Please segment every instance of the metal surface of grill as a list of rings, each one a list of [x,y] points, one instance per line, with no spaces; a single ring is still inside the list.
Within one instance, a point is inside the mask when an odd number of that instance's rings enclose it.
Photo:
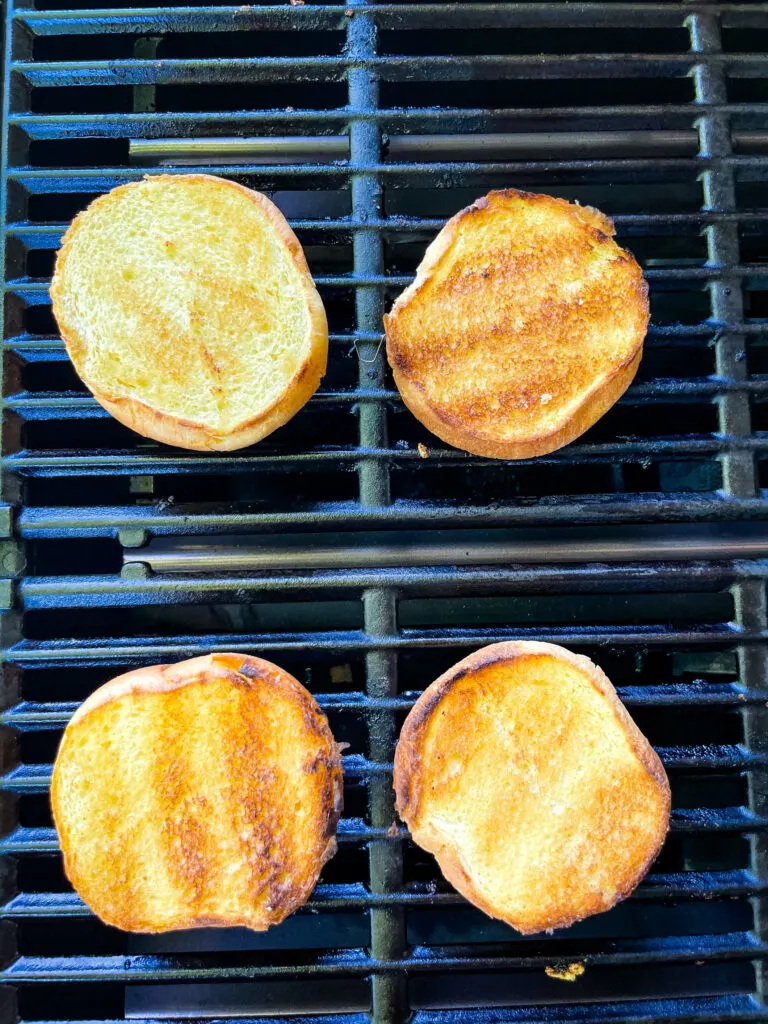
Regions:
[[[766,578],[768,440],[768,5],[730,3],[314,3],[96,8],[42,0],[34,7],[6,0],[1,192],[4,240],[2,591],[3,679],[1,1013],[23,1021],[312,1015],[318,1022],[451,1024],[679,1021],[694,1024],[765,1019],[768,711]],[[83,696],[124,668],[227,649],[266,654],[304,681],[327,711],[337,739],[349,742],[340,847],[306,909],[270,933],[202,932],[144,939],[121,934],[97,922],[65,883],[46,790],[60,731]],[[517,636],[559,641],[592,656],[606,671],[668,767],[673,787],[673,829],[652,874],[626,904],[564,932],[525,939],[466,905],[394,820],[390,768],[398,729],[416,694],[448,665],[483,643]],[[98,193],[158,168],[224,174],[271,194],[298,232],[329,313],[330,369],[319,394],[290,424],[255,448],[231,455],[184,453],[139,438],[106,415],[77,380],[55,331],[47,289],[55,251],[67,222]],[[639,376],[620,403],[577,443],[538,460],[499,464],[447,449],[402,407],[382,353],[381,316],[445,218],[493,186],[549,192],[603,208],[643,265],[651,286],[652,323]],[[577,960],[587,969],[572,985],[547,975],[544,968]]]

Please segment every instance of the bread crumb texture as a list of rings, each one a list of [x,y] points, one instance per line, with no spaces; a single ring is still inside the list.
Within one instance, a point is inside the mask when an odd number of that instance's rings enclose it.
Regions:
[[[234,655],[218,655],[130,674],[108,684],[114,691],[102,701],[98,691],[90,706],[67,727],[54,768],[52,802],[67,875],[86,903],[106,922],[131,931],[158,932],[187,927],[240,925],[263,931],[305,903],[327,858],[333,854],[342,793],[341,760],[326,720],[313,699],[291,676],[266,661]]]
[[[227,435],[274,406],[308,361],[312,343],[312,319],[306,283],[309,276],[301,249],[281,215],[267,199],[230,182],[203,175],[159,175],[118,188],[96,200],[73,222],[58,258],[53,290],[54,310],[76,370],[96,395],[116,401],[130,397],[165,415],[197,424],[215,435]]]
[[[621,704],[608,680],[589,660],[547,644],[493,645],[460,663],[429,687],[406,721],[397,750],[395,780],[400,815],[408,822],[415,841],[435,854],[446,877],[472,902],[526,934],[563,926],[614,905],[637,885],[662,845],[669,824],[669,785],[660,762]]]
[[[436,420],[426,424],[442,437],[441,425],[456,427],[467,436],[463,445],[474,451],[472,438],[503,444],[556,435],[592,396],[621,369],[639,357],[648,321],[647,287],[635,258],[615,244],[613,223],[599,211],[549,196],[508,190],[489,194],[451,219],[429,247],[413,284],[400,296],[386,320],[389,358],[400,386],[404,382],[419,393],[409,402],[407,386],[404,394],[416,415],[425,420],[422,403]],[[460,444],[462,439],[449,432],[443,439]]]

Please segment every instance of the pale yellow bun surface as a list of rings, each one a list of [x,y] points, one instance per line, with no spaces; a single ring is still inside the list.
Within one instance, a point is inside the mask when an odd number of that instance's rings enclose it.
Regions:
[[[413,283],[399,297],[385,320],[388,358],[405,404],[428,429],[450,444],[482,456],[509,459],[527,458],[551,452],[578,437],[610,408],[631,383],[639,364],[649,315],[647,287],[636,260],[613,241],[613,223],[599,211],[549,196],[509,190],[491,193],[451,218],[428,248]]]
[[[343,793],[340,754],[326,720],[313,698],[292,676],[267,661],[243,655],[217,654],[175,664],[136,670],[105,684],[86,701],[67,726],[54,766],[51,799],[68,878],[89,907],[106,923],[129,931],[158,932],[204,926],[242,926],[263,931],[306,903],[325,862],[333,855]]]
[[[232,182],[207,175],[156,175],[118,188],[96,199],[69,227],[58,255],[51,290],[53,311],[75,369],[97,399],[113,416],[139,433],[172,445],[201,450],[231,450],[256,442],[290,419],[314,393],[326,368],[328,340],[325,312],[299,243],[279,210],[264,196]]]
[[[408,716],[397,747],[394,778],[398,810],[417,844],[434,854],[446,879],[479,908],[525,934],[561,927],[609,908],[629,894],[644,876],[664,842],[669,822],[671,789],[659,759],[628,714],[604,673],[588,659],[555,645],[531,642],[492,644],[461,661],[428,687]]]

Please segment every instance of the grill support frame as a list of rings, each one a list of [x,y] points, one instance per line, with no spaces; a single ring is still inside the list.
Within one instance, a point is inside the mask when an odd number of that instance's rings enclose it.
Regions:
[[[390,446],[387,434],[388,406],[391,400],[381,336],[386,262],[382,235],[388,224],[382,202],[383,182],[399,171],[386,164],[382,134],[384,118],[413,127],[410,111],[382,111],[378,96],[379,78],[386,63],[379,61],[379,27],[403,27],[414,11],[427,28],[435,11],[419,14],[415,6],[377,5],[364,0],[352,0],[347,10],[306,7],[239,8],[241,15],[262,27],[268,24],[295,28],[306,14],[304,27],[343,26],[348,46],[341,61],[348,86],[348,109],[292,114],[287,111],[268,114],[289,124],[295,117],[308,127],[324,131],[332,122],[337,129],[346,124],[350,139],[350,162],[342,169],[322,168],[327,181],[337,175],[349,181],[353,215],[342,227],[351,233],[354,265],[351,280],[326,278],[326,284],[350,286],[355,290],[355,334],[334,337],[333,343],[353,341],[359,355],[358,390],[354,398],[357,417],[357,451],[346,451],[344,461],[357,475],[360,499],[355,511],[328,508],[326,524],[348,529],[351,522],[365,524],[391,522],[399,526],[409,518],[434,525],[442,514],[450,522],[451,515],[425,503],[423,509],[399,506],[392,493],[392,466],[407,455]],[[726,89],[726,72],[717,5],[691,3],[686,22],[690,31],[693,77],[702,114],[698,121],[699,157],[675,165],[683,171],[700,163],[705,198],[700,211],[669,215],[670,223],[691,224],[699,217],[707,239],[707,265],[694,271],[657,269],[648,274],[655,284],[687,279],[708,279],[712,323],[722,324],[716,344],[717,378],[706,385],[718,391],[718,426],[721,434],[736,441],[722,446],[719,456],[723,466],[723,486],[719,508],[714,496],[709,497],[706,508],[699,509],[695,497],[674,496],[651,512],[651,502],[615,500],[590,508],[587,501],[533,509],[523,505],[506,509],[489,506],[479,510],[459,509],[456,517],[468,522],[528,522],[561,521],[576,515],[585,521],[606,522],[614,516],[630,520],[656,515],[661,522],[672,519],[765,516],[764,502],[760,505],[755,456],[768,442],[752,436],[749,396],[763,388],[766,382],[748,379],[743,351],[748,336],[766,332],[763,326],[744,323],[743,277],[755,269],[740,265],[739,225],[746,215],[735,202],[734,177],[739,168],[756,165],[735,154],[731,143],[729,113],[741,107],[748,114],[748,104],[729,104]],[[405,836],[401,829],[394,835],[390,830],[395,821],[389,777],[384,769],[392,760],[398,716],[411,705],[398,688],[398,661],[400,654],[424,646],[457,646],[507,638],[503,631],[455,631],[450,637],[439,637],[437,631],[400,630],[398,623],[399,585],[393,580],[361,584],[363,629],[338,633],[339,649],[360,653],[365,667],[365,693],[358,695],[367,730],[368,809],[369,823],[357,832],[351,827],[341,841],[365,843],[368,849],[368,872],[371,937],[369,956],[349,965],[363,974],[371,963],[371,1016],[374,1024],[402,1024],[409,1012],[405,974],[431,968],[411,953],[406,944],[405,914],[407,905],[430,905],[431,895],[405,892],[403,862]],[[740,567],[730,588],[734,601],[734,621],[718,632],[671,630],[661,635],[639,629],[631,635],[628,628],[615,634],[574,630],[555,631],[551,638],[562,642],[628,645],[638,648],[667,647],[673,644],[726,647],[737,651],[742,692],[731,694],[730,708],[742,696],[746,743],[750,755],[743,763],[749,779],[752,822],[746,809],[743,817],[724,812],[721,816],[675,815],[674,832],[697,831],[750,833],[752,869],[759,881],[737,890],[754,900],[757,941],[753,951],[748,942],[726,952],[728,956],[756,957],[760,996],[765,995],[762,967],[768,951],[765,888],[768,875],[768,857],[765,834],[768,827],[768,799],[763,768],[768,751],[768,719],[763,700],[768,661],[765,649],[768,627],[763,574]],[[118,536],[125,546],[142,546],[151,534],[194,532],[242,531],[245,516],[215,513],[194,521],[176,509],[126,507],[123,527],[105,521],[103,509],[74,510],[61,508],[25,509],[16,528],[21,546],[27,539]],[[147,648],[128,642],[123,651],[105,644],[51,644],[49,648],[19,644],[21,611],[34,608],[33,591],[47,586],[33,579],[30,586],[19,585],[14,595],[15,607],[4,615],[4,645],[13,664],[5,668],[10,684],[5,703],[16,705],[13,684],[25,668],[92,665],[117,667],[143,661]],[[615,15],[620,24],[627,10],[629,21],[639,26],[647,15],[651,22],[678,27],[683,24],[679,5],[633,3],[610,10],[608,5],[509,5],[518,9],[524,24],[534,25],[544,9],[552,24],[577,27],[584,11],[602,24]],[[114,117],[107,115],[100,126],[97,118],[83,116],[81,121],[71,120],[60,137],[47,118],[28,114],[12,115],[6,99],[5,125],[12,124],[16,142],[24,145],[26,126],[42,133],[35,138],[80,138],[91,132],[117,138]],[[285,636],[258,634],[237,636],[242,648],[250,642],[273,644],[275,650],[287,652],[302,648],[329,651],[338,640],[332,632]],[[14,30],[18,48],[14,56],[32,66],[26,44],[32,42],[27,33],[54,23],[66,34],[60,12],[20,11]],[[0,849],[12,856],[34,851],[51,854],[56,842],[42,830],[20,830],[0,842]],[[133,114],[120,115],[151,138],[150,118],[155,87],[151,82],[133,83]],[[44,194],[47,187],[41,174],[13,173],[23,161],[14,157],[11,163],[14,216],[22,217],[21,202],[25,195]],[[35,466],[34,456],[22,456],[6,463],[6,501],[17,501],[20,490],[17,470],[39,478],[46,473],[46,466]],[[4,979],[10,982],[52,981],[56,978],[56,965],[28,958],[16,971],[9,970]],[[158,24],[155,13],[144,10],[135,25],[142,33],[133,49],[135,59],[152,59],[153,27]],[[158,458],[137,469],[128,463],[121,470],[135,478],[136,486],[149,496],[151,483],[156,480],[160,494],[160,480],[152,474],[166,472]],[[653,340],[683,338],[700,344],[703,325],[652,327]],[[253,530],[282,529],[285,521],[300,522],[302,512],[271,516],[256,512],[251,517]],[[75,596],[75,585],[59,580],[50,585],[57,594],[38,596],[39,608],[59,602],[62,607]],[[42,351],[51,340],[34,337],[28,341],[7,341],[5,353]],[[43,287],[34,283],[30,288],[24,282],[9,290],[39,303]],[[6,787],[9,792],[34,792],[35,780],[18,775]],[[690,1021],[723,1020],[716,1012],[684,1013],[681,998],[677,1016]],[[420,117],[437,131],[444,114],[435,109],[422,111]],[[79,18],[83,25],[74,31],[89,33],[98,31],[98,19],[86,13]],[[445,5],[450,17],[458,26],[474,15],[461,13],[461,5]],[[753,1006],[727,1010],[727,1020],[750,1020]],[[21,224],[16,238],[20,246],[35,238],[34,226]],[[278,581],[261,576],[252,584],[254,592],[265,593]],[[14,729],[24,718],[8,709],[2,716],[3,724]],[[6,405],[13,416],[24,417],[24,396]],[[317,895],[318,905],[348,898],[322,890]],[[31,91],[28,79],[19,71],[15,87],[18,95]],[[5,188],[10,166],[4,140],[1,188]],[[455,123],[474,128],[471,113],[458,111]],[[629,702],[655,704],[660,698],[629,694]],[[148,582],[140,573],[123,581],[130,587],[133,578],[137,591]],[[222,11],[209,8],[205,18],[220,26]],[[213,118],[189,114],[188,122],[206,126]],[[78,191],[77,175],[67,173],[64,187]],[[510,10],[498,5],[499,24],[509,24]],[[38,904],[17,916],[45,916]],[[13,907],[5,905],[0,911],[11,923],[16,919]],[[623,486],[623,471],[620,464],[614,469],[618,486]],[[740,5],[734,17],[749,17],[748,5]],[[660,454],[662,446],[645,445],[645,454]],[[641,223],[642,215],[626,215],[625,224]],[[324,705],[332,709],[339,695],[326,695]],[[162,981],[166,974],[149,969],[146,976]],[[121,979],[119,964],[109,966],[113,978]],[[258,126],[268,119],[261,112],[251,118]],[[151,649],[166,658],[162,640]],[[700,707],[705,698],[688,695],[688,700]],[[77,981],[78,965],[64,964]],[[296,168],[276,177],[278,187]],[[192,651],[171,650],[170,657],[181,657]],[[10,82],[10,32],[6,82]],[[197,642],[190,634],[177,647]],[[312,978],[312,968],[303,966],[304,977]],[[50,476],[56,475],[54,459],[50,459]],[[282,580],[280,588],[290,590],[290,581]],[[649,215],[662,224],[666,215]],[[693,103],[682,108],[682,113],[691,113]],[[158,120],[174,119],[175,115],[159,115]],[[541,168],[544,163],[533,161],[527,166]],[[412,582],[406,581],[402,591],[405,595]],[[131,977],[142,976],[140,965]],[[173,12],[174,23],[180,23],[178,12]],[[4,431],[4,455],[9,434]],[[434,902],[451,903],[451,899],[441,898]],[[673,458],[682,448],[668,451]],[[88,586],[99,582],[85,577]],[[426,179],[425,163],[419,172]],[[175,31],[165,26],[156,31]],[[655,882],[659,890],[667,883]],[[89,469],[99,472],[95,462]],[[545,961],[539,957],[536,969]],[[4,992],[13,992],[12,984]]]

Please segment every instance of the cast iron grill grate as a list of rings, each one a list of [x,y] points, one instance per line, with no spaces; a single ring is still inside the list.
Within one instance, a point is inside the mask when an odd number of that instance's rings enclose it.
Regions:
[[[3,485],[4,725],[3,1013],[26,1021],[308,1015],[382,1024],[414,1017],[421,1024],[647,1021],[721,1022],[764,1019],[765,902],[766,623],[764,540],[764,483],[767,464],[768,11],[764,4],[647,3],[278,4],[98,8],[7,2],[2,180],[5,235]],[[338,739],[350,742],[340,848],[306,910],[266,936],[221,933],[134,940],[94,921],[64,880],[46,798],[50,768],[62,726],[84,695],[121,669],[212,649],[265,652],[306,682],[327,710]],[[524,939],[466,906],[392,821],[391,764],[394,738],[415,694],[445,667],[484,642],[520,636],[557,640],[592,656],[606,669],[668,766],[673,782],[674,830],[649,879],[625,905],[561,934]],[[333,334],[329,372],[321,391],[293,422],[256,449],[229,455],[183,453],[140,439],[104,415],[75,377],[54,329],[46,287],[66,222],[99,192],[151,170],[191,167],[224,174],[271,193],[298,231],[326,302]],[[381,349],[381,312],[413,273],[425,244],[447,216],[494,185],[551,192],[604,208],[647,270],[654,317],[639,378],[625,398],[582,440],[553,456],[517,464],[496,464],[447,449],[423,431],[399,403]],[[532,541],[521,529],[585,527],[591,544],[622,522],[699,537],[702,547],[681,558],[649,553],[649,534],[621,555],[506,560],[499,545]],[[574,985],[550,978],[544,968],[578,959],[587,971]],[[310,562],[331,540],[339,546],[335,566]]]

